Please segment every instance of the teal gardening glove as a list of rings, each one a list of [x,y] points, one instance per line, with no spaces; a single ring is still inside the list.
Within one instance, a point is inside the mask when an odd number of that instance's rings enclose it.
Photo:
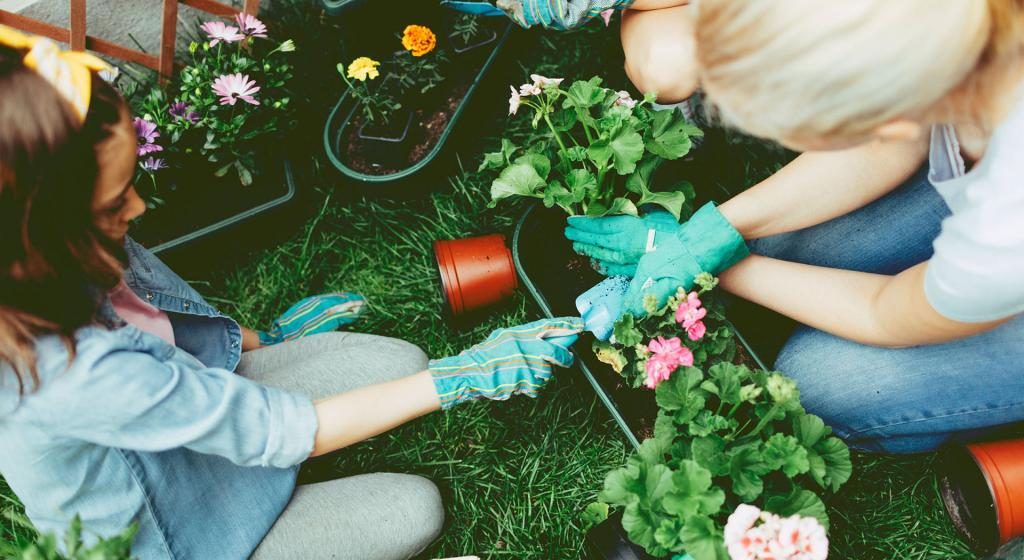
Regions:
[[[544,319],[520,326],[496,330],[483,342],[455,356],[429,361],[428,367],[441,402],[441,407],[446,410],[461,403],[476,399],[507,400],[512,394],[525,394],[533,398],[552,375],[552,366],[571,367],[574,357],[569,348],[576,340],[583,327],[582,319],[566,317],[553,319]]]
[[[565,234],[571,239],[581,239],[573,246],[582,254],[593,253],[604,268],[610,272],[633,277],[623,301],[623,310],[636,316],[646,315],[643,303],[646,296],[653,296],[659,308],[681,287],[687,291],[692,287],[696,276],[702,272],[717,275],[750,254],[744,239],[711,202],[696,211],[688,221],[672,227],[664,222],[664,217],[652,222],[650,217],[640,218],[621,216],[610,218],[572,218]],[[596,223],[604,220],[617,220],[599,233]],[[599,234],[581,238],[581,233]],[[641,256],[638,247],[644,247]]]
[[[660,209],[648,213],[641,217],[625,215],[597,218],[581,216],[573,216],[568,219],[568,226],[565,230],[565,236],[573,242],[573,248],[576,252],[593,260],[599,272],[607,276],[634,276],[639,261],[655,244],[666,236],[674,234],[680,227],[680,222],[670,213]]]
[[[303,298],[272,323],[272,328],[268,331],[257,331],[261,346],[268,346],[314,334],[333,331],[353,323],[358,319],[365,307],[366,300],[361,295],[345,292],[339,292]]]

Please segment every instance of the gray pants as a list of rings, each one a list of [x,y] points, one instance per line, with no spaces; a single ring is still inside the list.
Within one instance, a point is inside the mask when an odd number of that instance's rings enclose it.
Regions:
[[[421,552],[440,535],[445,513],[439,493],[433,482],[418,476],[387,473],[372,473],[297,487],[291,501],[252,556],[253,560],[308,559],[368,560],[406,560]],[[260,383],[306,394],[315,399],[414,374],[426,368],[427,357],[417,346],[400,340],[365,334],[337,332],[316,335],[243,354],[237,372]]]

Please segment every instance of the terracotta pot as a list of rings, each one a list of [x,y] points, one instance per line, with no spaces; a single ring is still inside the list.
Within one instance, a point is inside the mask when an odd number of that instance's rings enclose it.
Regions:
[[[988,553],[1018,536],[1024,535],[1024,440],[1002,441],[947,447],[940,453],[938,462],[940,489],[944,505],[954,524],[963,537],[980,553]]]
[[[493,305],[510,297],[519,285],[511,253],[507,246],[504,235],[493,234],[484,236],[452,240],[439,240],[434,242],[434,250],[441,281],[442,295],[447,311],[455,317]]]

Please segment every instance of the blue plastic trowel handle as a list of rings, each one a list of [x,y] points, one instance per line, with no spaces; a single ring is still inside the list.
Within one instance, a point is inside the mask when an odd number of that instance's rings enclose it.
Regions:
[[[505,12],[485,1],[442,0],[441,5],[454,10],[478,16],[506,16]]]

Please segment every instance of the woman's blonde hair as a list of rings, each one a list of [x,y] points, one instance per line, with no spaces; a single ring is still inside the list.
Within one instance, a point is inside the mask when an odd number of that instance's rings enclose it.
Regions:
[[[1020,34],[1024,0],[726,0],[698,0],[696,32],[702,83],[714,110],[723,120],[759,136],[778,139],[865,138],[879,126],[898,118],[945,120],[951,111],[975,119],[993,99],[994,84],[1019,57],[1024,39]]]

